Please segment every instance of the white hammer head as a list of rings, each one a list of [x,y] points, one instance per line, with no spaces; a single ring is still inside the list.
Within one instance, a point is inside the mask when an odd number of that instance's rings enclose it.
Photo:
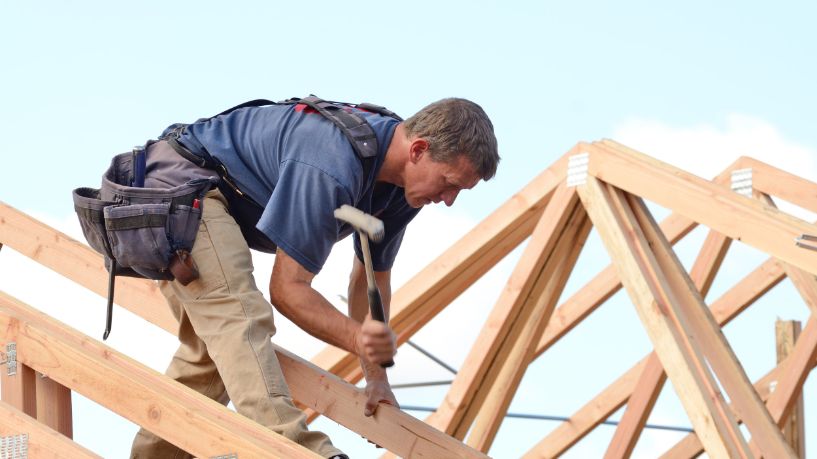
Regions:
[[[348,205],[344,205],[334,211],[334,215],[337,219],[348,223],[359,231],[365,232],[372,241],[377,242],[382,240],[385,232],[383,222],[379,219],[364,212],[354,207]]]

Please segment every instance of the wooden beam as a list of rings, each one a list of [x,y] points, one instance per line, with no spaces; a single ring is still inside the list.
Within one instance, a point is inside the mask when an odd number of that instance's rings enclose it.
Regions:
[[[692,331],[695,339],[699,342],[710,366],[732,401],[732,410],[744,421],[763,456],[776,458],[795,457],[751,383],[743,368],[714,318],[668,243],[662,236],[646,207],[639,197],[628,196],[635,215],[646,235],[658,262],[666,276],[688,323],[688,330]]]
[[[27,445],[28,457],[48,459],[102,459],[98,455],[74,442],[28,415],[4,402],[0,402],[0,436],[12,436],[24,434],[28,436]],[[11,454],[2,457],[12,457]]]
[[[62,385],[50,378],[38,373],[35,378],[36,382],[37,406],[37,420],[65,436],[69,438],[73,438],[72,403],[70,389]]]
[[[480,406],[473,406],[468,408],[476,412],[476,417],[468,435],[467,444],[486,453],[489,450],[506,415],[509,406],[532,359],[534,350],[574,267],[592,226],[586,213],[581,205],[577,205],[558,241],[557,246],[539,274],[534,287],[525,302],[524,310],[531,310],[513,324],[513,330],[502,347],[509,349],[507,357],[489,369],[497,374],[491,384],[480,385],[479,391],[486,393],[486,397]]]
[[[691,174],[610,141],[582,145],[582,150],[591,153],[588,168],[589,174],[631,193],[653,201],[662,206],[678,212],[735,240],[739,240],[813,274],[817,274],[817,257],[812,256],[814,252],[795,246],[795,238],[803,234],[817,234],[817,227],[795,217],[767,207],[751,198],[729,191]]]
[[[805,457],[805,438],[804,415],[804,405],[802,393],[797,397],[788,419],[782,422],[782,429],[784,436],[795,452],[800,458]],[[775,324],[776,347],[777,363],[780,364],[793,353],[795,345],[801,333],[801,322],[792,320],[786,321],[778,319]]]
[[[631,397],[605,454],[605,459],[624,458],[630,457],[641,434],[649,416],[660,394],[666,380],[666,375],[657,356],[653,353]],[[731,240],[714,231],[710,231],[690,272],[690,277],[695,285],[699,290],[702,297],[706,296],[716,275],[731,244]]]
[[[748,447],[712,376],[707,369],[703,353],[698,343],[690,338],[690,331],[680,304],[649,244],[628,200],[622,192],[605,184],[590,176],[586,184],[578,187],[579,194],[611,257],[644,325],[660,359],[692,423],[710,454],[719,457],[750,457]]]
[[[752,187],[756,190],[782,199],[817,214],[817,184],[796,175],[792,174],[753,158],[743,157],[741,161],[742,168],[752,168]]]
[[[9,247],[56,272],[62,274],[103,297],[107,297],[107,283],[108,275],[101,256],[86,245],[64,234],[0,201],[0,241]],[[125,278],[117,278],[115,293],[115,302],[148,321],[175,334],[177,324],[164,300],[157,302],[156,298],[162,298],[155,282]],[[141,304],[154,304],[154,307],[140,307]],[[134,300],[126,302],[126,298]]]
[[[769,412],[776,423],[782,428],[785,424],[801,393],[802,386],[806,379],[817,356],[817,316],[812,316],[796,343],[790,359],[783,367],[782,374],[768,400],[767,405]],[[751,447],[755,448],[755,438],[752,439]]]
[[[391,314],[390,325],[398,336],[398,343],[402,344],[482,275],[529,236],[556,188],[566,177],[567,157],[577,152],[572,149],[503,204],[425,268],[394,292],[391,302]],[[357,381],[361,377],[357,357],[333,347],[328,347],[312,359],[313,363],[336,374],[349,381]]]
[[[10,405],[16,409],[30,416],[35,417],[37,412],[36,390],[35,383],[35,372],[29,367],[17,359],[15,364],[11,360],[8,349],[9,344],[13,345],[17,356],[19,356],[20,344],[13,340],[0,337],[0,352],[5,364],[0,366],[0,400]],[[20,326],[17,322],[8,325],[13,328],[10,332],[16,332],[16,328]],[[15,368],[10,372],[11,365]]]
[[[107,296],[107,281],[95,282],[92,277],[86,275],[92,260],[96,260],[99,266],[90,268],[90,272],[95,272],[107,279],[101,258],[90,248],[10,207],[0,205],[0,240],[11,234],[10,240],[15,242],[13,249],[30,256],[61,274],[103,296]],[[313,408],[318,407],[322,409],[338,404],[335,394],[359,391],[354,386],[334,379],[326,379],[327,373],[293,355],[286,356],[282,348],[275,346],[284,373],[290,375],[287,381],[294,399]],[[158,289],[144,287],[155,283],[133,278],[118,278],[116,291],[119,304],[140,316],[156,318],[155,324],[172,334],[176,334],[178,326]],[[330,410],[327,417],[345,426],[353,426],[362,429],[356,432],[365,437],[377,436],[376,432],[371,432],[372,424],[360,421],[364,418],[362,407],[358,410]],[[398,449],[405,441],[405,436],[409,436],[418,442],[423,442],[422,438],[432,438],[436,431],[428,426],[409,432],[403,432],[403,438],[389,437],[380,441],[380,445],[388,449]],[[399,410],[385,410],[376,417],[382,422],[412,426],[415,418]],[[76,257],[80,262],[77,266],[57,261],[60,256]],[[315,387],[321,387],[321,381],[332,386],[333,391],[314,391]],[[19,233],[3,227],[10,221],[16,221]],[[32,389],[29,413],[34,417],[36,408]],[[34,388],[34,372],[27,369],[31,383],[24,386]],[[474,450],[458,442],[462,451],[472,454]],[[288,367],[300,364],[296,371]],[[12,384],[4,384],[3,387],[10,388]],[[31,222],[37,223],[32,228]]]
[[[286,457],[319,457],[310,451],[212,400],[185,387],[138,363],[105,345],[70,328],[5,294],[0,291],[0,328],[6,336],[19,343],[18,357],[20,361],[167,440],[194,455],[205,457],[235,454],[241,457],[266,457],[270,455]],[[20,324],[19,328],[10,326],[16,322]]]
[[[780,261],[781,265],[787,276],[791,281],[809,309],[812,315],[817,315],[817,278],[813,275],[787,263]],[[763,193],[759,193],[757,197],[761,202],[768,206],[776,209],[777,207],[771,197],[767,194]]]
[[[685,437],[669,450],[660,457],[663,459],[685,459],[695,457],[704,452],[699,439],[693,432]],[[767,402],[772,392],[772,386],[779,387],[778,381],[782,376],[784,370],[792,359],[792,355],[757,381],[754,386],[762,400]],[[810,363],[811,370],[817,365],[817,358]]]
[[[480,401],[474,400],[479,388],[483,384],[491,385],[493,381],[489,369],[493,366],[502,364],[502,346],[513,328],[513,324],[519,319],[528,298],[536,287],[544,288],[536,285],[538,275],[557,246],[559,238],[578,203],[578,199],[574,189],[569,190],[562,185],[555,193],[553,198],[542,215],[524,252],[501,294],[495,306],[439,409],[427,419],[428,423],[457,438],[463,438],[476,414],[472,409]]]
[[[373,417],[336,415],[340,412],[351,413],[362,413],[367,397],[363,392],[334,375],[325,373],[310,362],[302,360],[290,352],[279,348],[278,355],[287,381],[300,381],[312,379],[316,373],[324,373],[317,384],[290,385],[290,390],[308,405],[331,418],[342,419],[345,427],[357,432],[366,432],[366,438],[373,443],[383,446],[387,445],[389,451],[401,457],[410,458],[486,458],[488,457],[413,417],[404,415],[399,409],[386,405],[380,405]]]
[[[645,367],[649,356],[647,356],[586,404],[566,422],[555,429],[529,451],[525,457],[555,457],[563,453],[580,440],[627,402],[633,393],[634,387]],[[770,258],[712,304],[711,308],[716,319],[720,325],[724,326],[752,304],[761,296],[782,281],[785,276],[775,259]]]

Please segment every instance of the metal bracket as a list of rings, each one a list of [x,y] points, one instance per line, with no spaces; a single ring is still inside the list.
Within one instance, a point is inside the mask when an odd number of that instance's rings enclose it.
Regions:
[[[28,446],[29,434],[17,434],[19,435],[4,436],[0,437],[0,459],[28,459]]]
[[[11,342],[6,344],[6,352],[4,355],[1,351],[0,354],[4,357],[0,361],[0,365],[5,364],[7,365],[7,375],[10,376],[16,375],[17,371],[17,361],[16,342]]]
[[[567,187],[573,187],[579,185],[585,184],[587,179],[589,159],[589,153],[584,152],[579,154],[573,155],[568,158],[567,178],[566,183]]]
[[[803,234],[795,239],[795,244],[799,247],[817,251],[817,245],[805,243],[804,241],[817,242],[817,236]]]
[[[210,459],[237,459],[238,457],[239,456],[235,453],[228,453],[230,454],[215,456]]]
[[[752,169],[748,168],[731,171],[731,189],[739,194],[749,197],[752,197],[753,186],[752,183]]]

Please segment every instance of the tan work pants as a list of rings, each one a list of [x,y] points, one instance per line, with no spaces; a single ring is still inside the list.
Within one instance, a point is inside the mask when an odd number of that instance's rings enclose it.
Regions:
[[[228,214],[226,200],[220,192],[213,190],[208,193],[203,204],[203,217],[192,252],[200,272],[200,278],[185,286],[177,282],[160,281],[160,288],[178,321],[180,346],[166,371],[166,375],[204,395],[225,405],[231,400],[239,413],[328,458],[340,453],[324,433],[307,430],[305,413],[294,406],[270,339],[275,332],[272,308],[255,285],[250,251],[235,220]],[[136,435],[132,448],[131,458],[190,458],[189,454],[142,428]]]

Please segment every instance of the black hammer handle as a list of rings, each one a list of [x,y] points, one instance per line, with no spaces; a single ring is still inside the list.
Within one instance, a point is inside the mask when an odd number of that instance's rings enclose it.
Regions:
[[[368,289],[368,297],[372,319],[386,323],[383,305],[379,289],[375,285]],[[394,361],[391,359],[381,364],[381,367],[386,368],[394,366]]]

